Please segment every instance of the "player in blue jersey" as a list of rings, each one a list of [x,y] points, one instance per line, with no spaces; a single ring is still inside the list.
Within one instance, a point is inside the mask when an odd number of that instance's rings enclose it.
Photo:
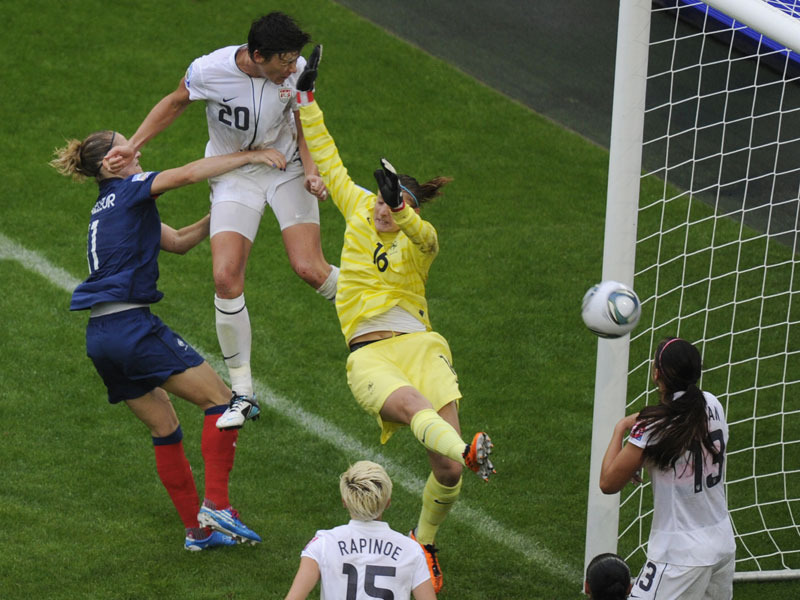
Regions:
[[[184,166],[159,172],[142,172],[138,151],[132,162],[116,174],[111,174],[103,158],[114,145],[127,143],[122,134],[107,130],[92,133],[84,141],[70,140],[50,163],[61,173],[77,179],[95,178],[100,190],[90,215],[87,250],[89,277],[74,290],[70,310],[90,310],[86,336],[87,353],[107,387],[110,404],[124,402],[150,430],[155,450],[157,472],[185,526],[185,549],[197,551],[216,546],[261,542],[260,537],[240,521],[228,498],[229,475],[233,465],[238,430],[223,431],[216,428],[216,421],[227,408],[232,393],[219,376],[197,352],[150,311],[150,306],[164,296],[157,288],[159,250],[183,254],[209,236],[209,216],[178,230],[161,222],[155,201],[162,193],[251,164],[282,165],[283,155],[271,149],[233,153],[194,161]],[[200,504],[190,465],[183,451],[181,426],[167,392],[192,402],[205,412],[202,440],[202,453],[205,465],[205,500]]]

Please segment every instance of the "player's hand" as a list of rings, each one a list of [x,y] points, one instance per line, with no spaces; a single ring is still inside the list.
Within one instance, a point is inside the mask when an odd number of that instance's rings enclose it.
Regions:
[[[110,149],[103,159],[103,166],[112,173],[117,173],[129,164],[133,159],[136,154],[135,148],[129,143],[124,145],[117,145]]]
[[[318,72],[318,67],[321,60],[322,50],[322,45],[316,45],[309,57],[306,65],[303,71],[298,78],[296,86],[296,89],[301,92],[309,92],[314,90],[314,85]]]
[[[628,415],[619,421],[617,426],[621,428],[626,432],[631,430],[634,426],[638,420],[638,412]]]
[[[328,191],[322,178],[318,175],[310,175],[305,177],[304,185],[305,189],[319,200],[324,201],[328,195]]]
[[[403,200],[398,177],[395,168],[385,158],[381,158],[381,162],[382,168],[374,171],[374,176],[377,182],[382,199],[392,210],[397,210],[403,206]]]
[[[273,148],[266,148],[268,149],[258,150],[253,152],[253,160],[250,162],[257,163],[262,163],[285,171],[286,166],[286,159],[283,153]]]

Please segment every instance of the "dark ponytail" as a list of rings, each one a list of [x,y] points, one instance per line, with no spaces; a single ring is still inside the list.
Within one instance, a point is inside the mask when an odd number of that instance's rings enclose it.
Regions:
[[[707,406],[702,390],[697,386],[702,370],[700,354],[694,345],[679,338],[666,338],[657,347],[653,365],[657,372],[657,381],[663,386],[661,404],[646,407],[639,413],[639,420],[650,429],[650,440],[654,441],[645,448],[644,457],[663,470],[674,468],[677,461],[689,450],[695,451],[705,448],[712,456],[719,453],[709,436]],[[675,399],[677,392],[684,393]]]
[[[415,202],[414,208],[418,208],[422,204],[427,202],[441,195],[441,188],[448,183],[452,181],[452,178],[440,176],[421,184],[413,177],[401,173],[398,177],[402,189],[412,195]]]

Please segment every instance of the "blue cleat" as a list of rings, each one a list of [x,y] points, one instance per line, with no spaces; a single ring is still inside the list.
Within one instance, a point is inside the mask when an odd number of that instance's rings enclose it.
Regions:
[[[257,420],[260,415],[260,408],[255,396],[250,397],[243,395],[239,395],[234,392],[227,409],[218,419],[215,424],[219,430],[238,429],[242,427],[246,420]]]
[[[218,531],[212,531],[210,535],[203,539],[197,539],[187,536],[185,540],[185,549],[189,551],[200,551],[221,546],[231,546],[237,543],[235,539]]]
[[[237,511],[231,507],[221,510],[217,510],[202,506],[198,514],[198,520],[201,526],[208,527],[231,537],[238,542],[254,545],[262,541],[261,537],[246,526],[239,519],[239,515]]]

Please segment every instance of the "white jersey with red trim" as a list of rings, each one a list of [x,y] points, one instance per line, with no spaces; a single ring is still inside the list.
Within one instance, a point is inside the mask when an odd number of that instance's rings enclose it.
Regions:
[[[688,452],[676,462],[674,469],[661,470],[645,462],[653,485],[654,511],[647,552],[649,560],[688,566],[702,566],[713,565],[735,552],[735,543],[727,506],[724,471],[728,435],[728,428],[722,405],[716,397],[707,392],[703,392],[706,400],[710,437],[720,453],[715,456],[703,449],[700,453]],[[645,449],[651,436],[651,428],[644,428],[637,424],[632,429],[628,442]],[[674,400],[678,401],[683,392],[675,393]]]
[[[239,49],[247,46],[229,46],[195,59],[190,65],[184,77],[190,100],[205,100],[209,137],[205,156],[215,156],[242,150],[274,148],[283,153],[288,161],[292,160],[297,150],[297,135],[293,112],[297,110],[295,86],[298,75],[305,67],[305,58],[298,57],[297,70],[279,86],[266,78],[254,78],[244,73],[236,64],[236,54]]]
[[[396,600],[409,599],[413,589],[431,578],[422,548],[416,541],[391,529],[386,522],[350,520],[348,524],[328,530],[319,530],[301,553],[302,557],[310,558],[318,564],[321,576],[321,600],[366,600],[392,597]]]

